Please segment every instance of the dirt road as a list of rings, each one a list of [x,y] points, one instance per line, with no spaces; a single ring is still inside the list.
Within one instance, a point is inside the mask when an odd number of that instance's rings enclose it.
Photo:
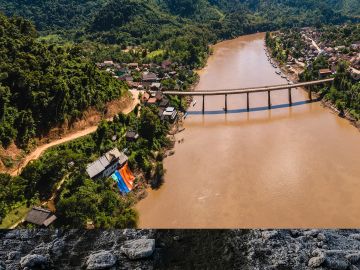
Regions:
[[[88,127],[83,130],[75,132],[66,136],[65,137],[58,140],[56,140],[47,144],[42,145],[38,147],[32,152],[28,155],[25,158],[21,163],[16,170],[10,172],[10,175],[15,176],[19,175],[24,167],[31,161],[34,160],[38,159],[46,150],[54,146],[65,143],[90,134],[96,131],[97,129],[97,124],[96,126],[92,126]],[[136,105],[139,104],[138,91],[132,90],[130,90],[131,93],[133,97],[132,99],[132,103],[126,108],[122,111],[124,114],[128,114],[133,111]],[[108,121],[112,121],[112,118],[109,118]]]

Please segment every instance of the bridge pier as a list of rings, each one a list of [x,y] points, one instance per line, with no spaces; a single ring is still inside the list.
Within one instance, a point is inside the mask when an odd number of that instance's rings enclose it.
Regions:
[[[225,94],[225,108],[224,109],[227,114],[228,109],[227,100],[227,94]]]
[[[270,110],[272,106],[271,101],[271,91],[284,90],[288,90],[288,95],[290,107],[293,105],[292,94],[292,89],[300,87],[307,87],[310,100],[313,101],[312,94],[312,90],[311,86],[321,84],[333,82],[335,78],[329,78],[331,79],[326,79],[293,84],[289,85],[290,84],[283,85],[267,86],[251,88],[243,88],[227,90],[211,90],[191,91],[187,92],[177,91],[164,91],[163,93],[164,95],[185,96],[195,96],[203,98],[202,103],[202,113],[205,114],[205,98],[207,95],[212,96],[220,96],[225,95],[225,111],[228,112],[228,104],[227,95],[246,94],[247,104],[247,111],[250,111],[250,101],[249,99],[250,93],[263,93],[268,92],[268,107]],[[151,91],[151,93],[155,93],[155,91]]]
[[[247,111],[250,111],[249,98],[249,92],[245,93],[247,94]]]
[[[292,89],[290,88],[288,89],[289,99],[289,105],[292,106]]]
[[[205,95],[203,95],[202,106],[202,112],[204,115],[205,111]]]

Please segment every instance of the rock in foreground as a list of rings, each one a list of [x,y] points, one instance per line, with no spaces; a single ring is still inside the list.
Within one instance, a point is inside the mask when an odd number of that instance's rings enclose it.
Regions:
[[[121,250],[129,259],[134,260],[146,258],[150,257],[154,253],[155,247],[155,240],[153,239],[140,239],[136,240],[126,241]]]
[[[114,266],[115,265],[117,260],[115,256],[111,252],[107,251],[100,251],[98,252],[90,255],[88,259],[86,264],[88,270],[95,270],[108,269]]]
[[[21,258],[20,263],[20,265],[22,269],[26,268],[30,268],[31,269],[36,267],[38,269],[47,269],[48,263],[48,259],[45,257],[41,255],[38,255],[35,254],[31,255],[26,255],[26,256]]]

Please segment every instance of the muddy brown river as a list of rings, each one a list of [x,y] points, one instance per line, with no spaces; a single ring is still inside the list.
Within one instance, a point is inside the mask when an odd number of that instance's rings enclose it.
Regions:
[[[158,190],[149,192],[148,197],[141,201],[136,207],[139,213],[139,228],[231,228],[296,227],[360,227],[360,132],[345,120],[337,116],[330,110],[322,106],[320,102],[306,103],[308,94],[301,89],[293,90],[293,107],[287,106],[288,100],[287,91],[272,92],[273,111],[267,109],[267,93],[250,94],[250,104],[252,111],[246,113],[246,95],[228,96],[228,115],[223,112],[224,96],[206,97],[205,107],[206,111],[205,115],[201,114],[202,99],[197,98],[197,104],[190,108],[190,113],[185,122],[185,131],[177,135],[177,140],[185,139],[183,143],[177,143],[174,155],[165,160],[166,175],[164,185]],[[264,49],[264,34],[255,34],[220,43],[214,46],[214,55],[209,59],[207,67],[202,71],[197,90],[248,87],[287,83],[285,79],[281,78],[267,60]]]

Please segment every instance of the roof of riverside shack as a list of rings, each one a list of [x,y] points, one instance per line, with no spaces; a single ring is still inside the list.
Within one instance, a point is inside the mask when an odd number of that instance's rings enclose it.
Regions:
[[[161,83],[153,83],[152,82],[151,87],[160,88],[161,87]]]
[[[28,214],[25,220],[25,221],[38,225],[44,225],[44,223],[44,222],[52,216],[53,216],[52,212],[48,210],[38,207],[33,207],[33,208]],[[48,224],[49,225],[45,225],[46,226],[50,225]]]
[[[134,138],[139,135],[138,134],[138,133],[134,131],[131,130],[126,132],[126,137],[130,138]]]
[[[115,159],[119,158],[121,156],[121,152],[116,148],[115,148],[111,150],[106,153],[105,156],[109,163],[113,161]]]
[[[125,164],[128,160],[128,158],[122,151],[121,154],[119,158],[119,162],[121,165]]]
[[[102,172],[115,160],[119,159],[120,164],[122,160],[126,159],[125,163],[128,159],[126,155],[118,150],[119,149],[115,148],[106,153],[98,159],[88,165],[86,170],[91,179],[92,178],[96,176]]]
[[[157,80],[158,79],[156,74],[152,72],[144,72],[142,75],[142,80],[145,81]]]
[[[47,219],[43,222],[43,224],[46,228],[47,227],[54,222],[57,218],[55,215],[52,215]]]
[[[328,69],[320,69],[319,72],[322,73],[330,73],[331,71],[331,70],[327,68]]]

